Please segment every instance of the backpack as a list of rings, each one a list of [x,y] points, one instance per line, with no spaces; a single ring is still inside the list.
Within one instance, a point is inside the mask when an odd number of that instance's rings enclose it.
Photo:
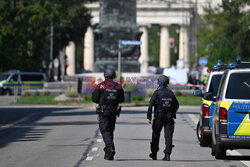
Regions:
[[[160,91],[158,98],[158,102],[159,106],[158,109],[164,112],[171,112],[172,110],[172,94],[170,92],[162,91],[161,93]]]

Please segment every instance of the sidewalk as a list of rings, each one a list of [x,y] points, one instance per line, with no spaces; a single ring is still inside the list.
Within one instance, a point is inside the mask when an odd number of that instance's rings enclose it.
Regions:
[[[3,106],[10,105],[10,103],[14,102],[14,96],[0,96],[0,106]]]

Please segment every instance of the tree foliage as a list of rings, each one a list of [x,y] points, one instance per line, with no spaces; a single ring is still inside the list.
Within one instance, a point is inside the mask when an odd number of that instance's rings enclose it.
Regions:
[[[160,40],[159,34],[160,32],[160,26],[158,25],[152,25],[149,29],[149,59],[150,57],[149,62],[150,65],[158,66],[159,64],[159,60]]]
[[[215,8],[208,7],[204,8],[205,12],[205,16],[201,18],[201,23],[199,29],[199,53],[200,57],[207,56],[209,61],[209,65],[215,64],[219,58],[223,63],[227,63],[235,60],[236,55],[240,55],[244,61],[250,61],[250,32],[249,28],[250,22],[250,15],[249,10],[250,0],[223,0],[221,5]]]
[[[80,41],[84,36],[86,29],[90,24],[91,15],[88,10],[84,7],[84,3],[87,0],[28,0],[30,1],[22,0],[0,0],[0,71],[4,71],[10,69],[18,69],[23,70],[36,71],[42,68],[42,60],[46,52],[48,53],[50,49],[50,29],[52,22],[54,26],[54,51],[53,56],[54,58],[58,56],[59,50],[66,46],[69,41]]]

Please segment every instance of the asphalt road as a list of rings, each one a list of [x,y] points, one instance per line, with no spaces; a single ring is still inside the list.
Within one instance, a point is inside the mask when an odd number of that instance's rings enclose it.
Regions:
[[[86,108],[54,107],[50,106],[44,107],[24,107],[4,107],[0,108],[0,141],[0,167],[25,167],[29,166],[34,167],[79,167],[83,166],[94,167],[128,167],[133,166],[142,167],[181,166],[179,167],[194,166],[219,166],[238,167],[250,165],[250,150],[246,150],[228,151],[226,160],[217,160],[210,155],[211,149],[208,147],[200,147],[197,140],[195,132],[196,121],[198,121],[199,107],[187,107],[181,106],[178,112],[175,126],[174,141],[175,146],[172,153],[170,162],[162,161],[164,145],[164,139],[162,134],[160,144],[160,151],[158,155],[159,160],[153,162],[148,156],[150,151],[149,146],[151,138],[151,125],[147,124],[146,117],[146,107],[138,107],[124,108],[121,116],[117,120],[115,135],[116,155],[114,161],[107,161],[103,159],[104,154],[102,150],[104,146],[98,127],[97,117],[93,108]],[[4,121],[3,117],[10,121]],[[7,119],[10,117],[14,119]]]

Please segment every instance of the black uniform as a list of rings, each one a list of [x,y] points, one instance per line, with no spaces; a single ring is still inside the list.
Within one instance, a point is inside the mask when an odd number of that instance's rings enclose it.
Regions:
[[[164,151],[165,155],[170,155],[172,151],[172,140],[174,129],[174,118],[176,118],[176,113],[179,107],[179,104],[173,92],[166,86],[160,86],[154,93],[150,101],[147,114],[147,119],[151,120],[152,116],[152,109],[154,105],[154,118],[152,128],[153,131],[152,134],[151,150],[152,154],[150,155],[154,160],[154,156],[156,160],[156,155],[159,150],[159,140],[161,131],[164,125],[165,141],[165,146],[166,146]]]
[[[113,139],[114,138],[113,133],[115,129],[116,118],[117,114],[117,110],[118,104],[123,102],[124,100],[124,93],[123,89],[120,84],[119,84],[115,82],[111,79],[107,79],[106,81],[99,84],[97,86],[92,94],[92,101],[98,104],[101,111],[101,112],[97,113],[99,114],[99,126],[105,145],[104,151],[105,151],[105,156],[109,156],[106,154],[110,153],[114,155],[115,153],[115,148],[114,144]],[[112,160],[113,159],[111,154],[111,158],[108,160]],[[104,158],[106,159],[107,158],[108,159],[108,157]]]

